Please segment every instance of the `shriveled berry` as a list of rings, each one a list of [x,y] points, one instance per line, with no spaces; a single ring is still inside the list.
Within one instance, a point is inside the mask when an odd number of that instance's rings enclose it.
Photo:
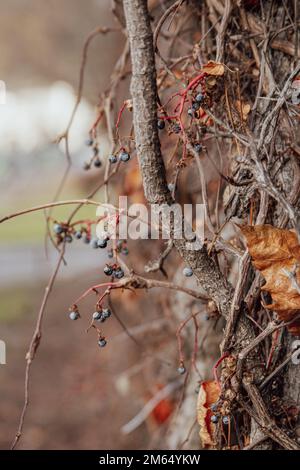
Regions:
[[[160,118],[157,122],[158,129],[163,130],[165,127],[165,121],[161,119]]]
[[[100,338],[98,341],[99,348],[100,346],[101,348],[106,346],[107,342],[104,338]]]
[[[120,152],[119,156],[119,160],[123,162],[126,162],[130,160],[130,156],[129,153],[123,150],[123,151]]]
[[[179,134],[181,131],[181,126],[178,124],[176,124],[173,128],[173,130],[175,134]]]
[[[95,311],[92,316],[93,318],[93,320],[100,320],[102,316],[102,311]]]
[[[107,246],[107,240],[105,239],[98,239],[97,244],[98,247],[101,248],[106,248]]]
[[[82,237],[82,232],[80,231],[76,231],[74,235],[76,239],[81,239]]]
[[[108,252],[108,258],[113,258],[113,251],[111,248]]]
[[[200,107],[200,106],[199,102],[195,101],[192,105],[192,109],[195,111],[198,111]]]
[[[105,308],[104,310],[103,308],[103,312],[102,314],[104,319],[106,319],[110,317],[111,315],[111,310],[109,308]]]
[[[113,268],[111,266],[107,265],[104,268],[104,274],[108,275],[106,276],[111,276],[113,273]]]
[[[90,163],[86,162],[84,162],[83,167],[84,170],[86,171],[90,169]]]
[[[109,159],[110,163],[112,164],[116,163],[118,159],[117,160],[117,156],[112,154],[113,155],[110,155],[108,159]]]
[[[211,418],[211,422],[213,423],[217,423],[218,422],[218,418],[217,415],[212,415]]]
[[[193,276],[193,270],[189,267],[185,267],[183,270],[183,275],[187,277],[189,277]]]
[[[94,165],[96,168],[100,168],[102,165],[102,163],[100,159],[98,158],[97,157],[94,161]]]
[[[58,223],[54,224],[53,229],[56,234],[60,234],[63,233],[64,229],[62,225],[60,224],[56,224]]]
[[[71,311],[69,314],[69,318],[74,321],[80,318],[80,316],[79,312],[75,311]]]
[[[97,238],[93,238],[90,242],[91,247],[95,249],[99,248],[98,247],[98,240]]]
[[[185,374],[186,370],[184,366],[185,365],[180,365],[177,370],[177,372],[181,375]]]
[[[204,99],[204,95],[201,93],[199,93],[195,98],[196,102],[198,103],[202,103]]]

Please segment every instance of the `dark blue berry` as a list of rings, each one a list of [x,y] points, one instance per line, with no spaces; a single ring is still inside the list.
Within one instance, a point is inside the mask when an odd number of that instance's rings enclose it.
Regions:
[[[174,191],[175,187],[174,183],[169,183],[168,186],[169,191],[172,192]]]
[[[71,311],[69,315],[69,318],[74,321],[75,320],[79,319],[80,317],[80,316],[79,312],[75,311]]]
[[[111,248],[108,252],[108,258],[113,258],[113,251]]]
[[[126,162],[130,160],[130,156],[128,152],[124,151],[121,151],[119,155],[119,160],[123,162]]]
[[[120,279],[124,277],[124,271],[120,268],[119,268],[115,270],[114,275],[117,279]]]
[[[194,116],[194,112],[192,108],[189,108],[187,112],[190,117],[193,117]]]
[[[203,149],[203,147],[201,143],[196,143],[194,146],[194,148],[197,153],[201,153]]]
[[[186,370],[184,366],[185,365],[180,365],[177,370],[177,372],[181,375],[185,374]]]
[[[64,229],[62,225],[60,224],[56,224],[58,223],[54,224],[53,229],[56,234],[60,234],[63,233]]]
[[[201,103],[202,103],[204,99],[204,95],[201,93],[199,93],[195,98],[196,102]]]
[[[230,420],[229,416],[224,416],[222,419],[224,425],[228,425],[230,421]]]
[[[101,347],[101,348],[106,346],[107,342],[104,338],[100,338],[98,342],[99,347]]]
[[[212,405],[211,403],[210,409],[214,412],[216,412],[218,409],[218,404],[217,403],[213,403]]]
[[[101,248],[106,248],[107,246],[107,240],[105,239],[98,239],[97,244],[98,247]]]
[[[110,155],[109,158],[110,163],[113,164],[117,162],[117,156],[115,155]]]
[[[213,423],[217,423],[218,421],[218,417],[216,415],[212,415],[211,418],[211,422]]]
[[[157,122],[158,129],[163,130],[165,127],[165,121],[161,119],[160,118]]]
[[[104,274],[108,275],[106,276],[111,276],[113,273],[113,268],[111,266],[107,265],[104,268]]]
[[[200,106],[200,105],[196,100],[192,105],[192,109],[196,111],[199,110]]]
[[[65,235],[65,240],[67,243],[71,243],[73,240],[72,236],[70,234],[66,234],[68,235]]]
[[[100,320],[102,316],[102,311],[95,311],[93,314],[93,320]]]
[[[82,232],[80,231],[76,231],[74,235],[76,239],[81,239],[82,237]]]
[[[109,308],[105,308],[104,310],[103,308],[103,312],[102,314],[104,319],[106,319],[110,317],[111,315],[111,310]]]
[[[97,157],[94,161],[94,165],[96,168],[100,168],[102,165],[102,163],[100,159],[98,158]]]
[[[193,276],[193,270],[189,267],[185,267],[183,270],[183,275],[187,277],[189,277]]]

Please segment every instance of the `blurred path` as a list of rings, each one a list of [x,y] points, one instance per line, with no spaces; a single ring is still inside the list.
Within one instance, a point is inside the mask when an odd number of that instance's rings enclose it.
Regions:
[[[22,283],[26,282],[31,283],[38,280],[44,280],[50,275],[57,259],[57,251],[51,246],[49,246],[48,259],[46,258],[44,246],[37,244],[11,244],[7,245],[0,245],[0,283],[1,287],[5,287],[15,283]],[[75,242],[68,247],[66,256],[67,266],[62,267],[60,274],[60,279],[68,279],[79,273],[92,269],[98,269],[102,272],[104,263],[107,258],[106,251],[100,249],[96,250],[79,242]]]

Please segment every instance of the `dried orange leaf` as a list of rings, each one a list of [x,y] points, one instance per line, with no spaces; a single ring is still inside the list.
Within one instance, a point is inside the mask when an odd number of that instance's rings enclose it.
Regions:
[[[200,428],[199,436],[203,447],[209,448],[214,446],[213,435],[214,430],[215,426],[211,421],[212,412],[210,407],[214,403],[219,399],[220,390],[218,384],[214,381],[204,381],[201,385],[198,396],[197,407],[197,417]]]
[[[270,225],[259,225],[255,226],[239,226],[246,240],[249,252],[251,256],[254,266],[261,272],[267,282],[261,289],[270,293],[272,297],[272,304],[265,306],[268,308],[276,311],[280,320],[287,321],[293,320],[300,312],[300,247],[297,236],[293,231],[274,227]],[[288,327],[292,334],[300,334],[300,322],[296,321]]]
[[[203,66],[203,72],[207,73],[209,75],[218,76],[222,76],[224,73],[225,69],[223,64],[222,63],[218,63],[213,61],[209,61],[206,65]]]

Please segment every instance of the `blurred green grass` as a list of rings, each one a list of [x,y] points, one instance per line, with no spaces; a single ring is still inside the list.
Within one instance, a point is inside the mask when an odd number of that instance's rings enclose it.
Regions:
[[[46,230],[45,216],[43,210],[22,215],[4,222],[0,226],[0,242],[5,244],[21,242],[43,243]],[[26,200],[10,203],[5,209],[5,213],[2,208],[0,217],[27,208],[43,204],[42,202],[33,197],[26,197]],[[51,216],[54,220],[63,221],[67,220],[76,205],[68,205],[53,208]],[[91,219],[95,219],[96,215],[96,206],[83,206],[73,220]],[[69,191],[60,200],[82,199],[85,195],[78,194],[78,192]],[[47,200],[43,193],[43,201],[51,201],[51,196]],[[98,195],[97,199],[100,200],[101,195]]]
[[[15,322],[26,313],[33,312],[33,307],[34,305],[33,300],[36,296],[38,292],[33,292],[33,286],[28,287],[30,288],[18,286],[18,288],[12,287],[5,288],[0,290],[0,323],[11,323]]]

